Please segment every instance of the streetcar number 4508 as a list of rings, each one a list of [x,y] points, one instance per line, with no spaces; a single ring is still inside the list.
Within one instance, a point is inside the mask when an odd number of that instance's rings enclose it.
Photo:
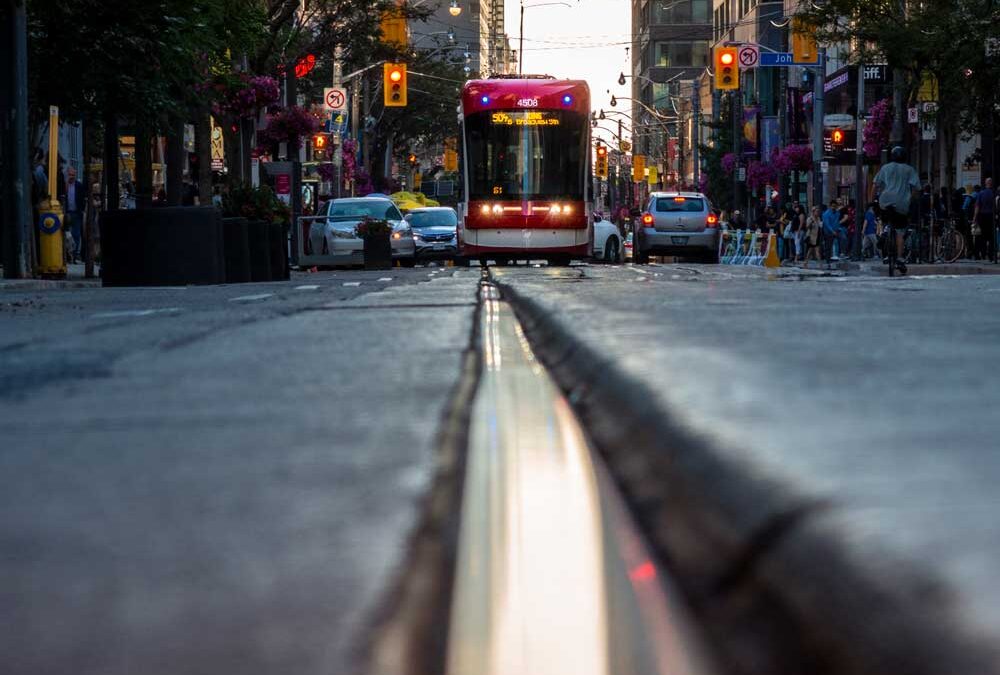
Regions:
[[[538,107],[539,103],[537,98],[520,98],[516,104],[519,107],[530,108],[534,108]]]

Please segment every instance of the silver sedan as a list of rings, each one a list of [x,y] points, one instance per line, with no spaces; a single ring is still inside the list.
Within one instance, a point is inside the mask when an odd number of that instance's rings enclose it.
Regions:
[[[336,198],[328,202],[322,215],[327,217],[313,221],[309,233],[310,246],[314,254],[328,254],[334,257],[336,264],[359,265],[364,263],[364,241],[356,235],[355,228],[365,218],[387,220],[393,228],[391,243],[393,260],[399,260],[401,265],[414,266],[416,249],[411,229],[396,206],[390,199],[382,197]]]

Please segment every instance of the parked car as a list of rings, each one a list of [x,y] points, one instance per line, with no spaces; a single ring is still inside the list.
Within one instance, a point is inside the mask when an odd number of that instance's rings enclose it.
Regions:
[[[455,259],[458,254],[457,229],[458,219],[456,211],[449,207],[424,207],[410,210],[404,218],[411,228],[417,260],[444,259]]]
[[[309,238],[312,251],[317,254],[326,253],[336,258],[336,264],[351,265],[360,265],[364,263],[363,240],[355,235],[355,228],[363,218],[383,219],[389,222],[393,229],[391,237],[392,257],[402,265],[412,267],[416,260],[415,254],[416,250],[410,227],[397,207],[388,197],[369,197],[332,199],[327,203],[322,214],[327,218],[315,220],[310,227]]]
[[[648,263],[650,255],[665,255],[697,258],[705,262],[718,263],[719,219],[709,200],[704,194],[696,192],[671,192],[653,192],[635,230],[637,235],[634,241],[634,262],[639,265]]]
[[[616,264],[621,262],[622,244],[623,239],[619,228],[611,221],[603,218],[599,215],[594,215],[594,243],[592,255],[595,260],[600,260],[606,263]]]

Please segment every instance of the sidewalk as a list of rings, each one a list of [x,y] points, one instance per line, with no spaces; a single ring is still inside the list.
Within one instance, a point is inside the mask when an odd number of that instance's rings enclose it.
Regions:
[[[0,277],[0,290],[39,290],[67,288],[99,287],[101,283],[99,265],[95,265],[94,278],[85,278],[85,265],[80,263],[67,265],[67,274],[65,279],[7,279]],[[0,266],[0,275],[2,275],[2,266]]]

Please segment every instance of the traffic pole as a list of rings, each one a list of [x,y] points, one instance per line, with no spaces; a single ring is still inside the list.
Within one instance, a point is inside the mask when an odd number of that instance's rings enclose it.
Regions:
[[[824,155],[824,96],[826,60],[826,49],[821,47],[818,51],[818,63],[816,67],[814,82],[813,107],[813,206],[820,206],[824,200],[824,178],[821,172],[821,165]]]
[[[5,221],[0,232],[3,237],[3,273],[5,278],[25,278],[31,274],[31,245],[33,241],[30,168],[29,164],[27,69],[27,23],[25,0],[12,0],[3,13],[7,22],[1,27],[5,40],[10,46],[0,62],[4,65],[0,77],[3,94],[0,98],[7,99],[9,106],[0,125],[3,140],[0,146],[9,161],[5,161],[0,190],[4,207],[0,217]]]
[[[852,249],[852,256],[856,259],[860,259],[862,250],[862,239],[864,216],[866,210],[865,199],[865,184],[863,158],[863,151],[864,97],[864,75],[865,67],[863,63],[859,63],[857,67],[858,84],[856,105],[855,178],[855,234]]]

